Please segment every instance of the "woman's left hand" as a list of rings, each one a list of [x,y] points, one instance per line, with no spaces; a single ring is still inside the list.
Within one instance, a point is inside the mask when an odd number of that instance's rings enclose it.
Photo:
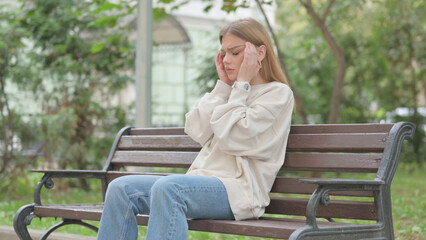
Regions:
[[[221,81],[231,86],[234,82],[235,81],[231,81],[226,73],[223,62],[222,58],[222,54],[223,53],[219,52],[216,57],[215,60],[216,67],[219,78]]]
[[[250,82],[256,76],[260,69],[260,66],[257,60],[258,59],[258,55],[256,47],[251,43],[246,41],[245,45],[244,54],[244,58],[239,70],[238,74],[237,81],[241,81]]]

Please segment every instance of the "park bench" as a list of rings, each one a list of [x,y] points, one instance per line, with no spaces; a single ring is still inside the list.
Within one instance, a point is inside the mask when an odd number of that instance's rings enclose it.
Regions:
[[[394,239],[391,203],[391,182],[397,167],[402,143],[405,138],[412,138],[416,127],[412,123],[401,122],[394,124],[356,124],[292,125],[289,137],[285,162],[271,190],[271,201],[264,216],[260,219],[239,221],[221,220],[188,220],[189,230],[282,239]],[[103,204],[69,204],[43,205],[40,198],[40,191],[44,187],[51,190],[54,178],[91,178],[100,179],[104,195],[110,181],[118,177],[131,174],[168,174],[164,173],[140,172],[149,170],[172,172],[179,168],[188,168],[200,149],[200,145],[187,136],[181,128],[150,128],[146,129],[125,127],[117,135],[103,170],[96,171],[84,170],[32,170],[44,175],[35,187],[34,196],[34,203],[21,207],[15,215],[14,224],[15,231],[21,239],[31,239],[26,228],[34,217],[46,218],[50,217],[63,219],[59,223],[51,227],[41,239],[46,239],[49,234],[58,228],[70,224],[80,224],[97,232],[96,227],[84,222],[88,220],[100,221]],[[138,225],[147,225],[148,216],[137,215]],[[308,177],[314,175],[327,177],[328,172],[340,177],[333,179]],[[357,179],[348,179],[354,175]],[[347,221],[356,219],[360,221]]]

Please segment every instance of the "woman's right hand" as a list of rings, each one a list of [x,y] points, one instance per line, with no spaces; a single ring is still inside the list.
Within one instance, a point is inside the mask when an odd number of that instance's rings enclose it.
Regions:
[[[225,83],[231,86],[232,86],[234,81],[230,80],[225,70],[223,62],[222,54],[223,53],[219,52],[216,57],[215,62],[218,75],[220,80]]]
[[[258,62],[258,51],[256,48],[256,46],[249,42],[246,42],[245,45],[244,54],[244,58],[240,66],[240,68],[238,74],[237,81],[249,82],[249,83],[253,81],[253,80],[259,72],[260,68],[260,66]]]

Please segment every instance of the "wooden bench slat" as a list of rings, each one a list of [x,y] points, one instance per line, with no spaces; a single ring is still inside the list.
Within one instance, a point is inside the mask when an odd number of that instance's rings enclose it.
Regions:
[[[282,171],[317,171],[340,172],[361,172],[372,173],[377,171],[382,155],[374,153],[360,153],[356,154],[352,153],[287,153],[285,161]],[[112,159],[112,163],[124,166],[136,166],[159,167],[188,168],[199,152],[154,151],[117,151]]]
[[[334,134],[290,134],[287,147],[287,152],[382,152],[385,146],[388,133],[370,133],[366,134],[362,133],[350,133],[346,134],[336,133]]]
[[[311,195],[313,191],[318,187],[314,184],[307,184],[298,182],[299,178],[293,178],[277,177],[271,190],[272,193],[279,193],[300,194],[304,194]],[[373,197],[372,193],[368,191],[338,191],[336,192],[330,192],[329,195],[340,196],[345,196],[366,197]]]
[[[242,221],[222,220],[195,220],[188,222],[189,229],[199,231],[205,231],[205,229],[209,229],[209,231],[220,233],[231,234],[244,235],[258,237],[280,239],[286,239],[298,228],[303,227],[306,223],[305,221],[293,219],[289,221],[284,221],[280,222],[272,220],[246,220]]]
[[[285,158],[284,167],[280,170],[289,171],[313,171],[336,172],[357,172],[376,173],[382,157],[382,154],[374,153],[287,153]]]
[[[184,131],[184,128],[180,127],[167,127],[163,128],[132,128],[130,132],[130,135],[186,135]]]
[[[120,150],[156,150],[179,151],[198,151],[201,149],[201,145],[192,140],[189,136],[185,135],[174,135],[154,136],[150,135],[142,136],[131,136],[122,136],[119,143],[118,148]]]
[[[384,149],[387,137],[387,133],[368,133],[370,134],[357,133],[343,134],[338,133],[334,134],[290,134],[287,149],[288,152],[378,152]],[[136,136],[128,135],[121,138],[118,148],[121,150],[156,150],[179,151],[199,151],[201,146],[186,135],[162,135],[158,136],[148,135],[145,136],[141,135]]]
[[[59,217],[69,219],[97,221],[100,221],[101,216],[103,208],[103,204],[50,204],[48,205],[34,206],[34,214],[40,217]]]
[[[325,133],[323,132],[332,133],[384,133],[389,132],[394,124],[379,124],[373,123],[371,124],[326,124],[296,125],[292,125],[290,129],[290,134],[320,133]],[[165,127],[161,128],[132,128],[130,134],[133,135],[185,135],[183,127]]]
[[[376,212],[375,207],[373,202],[350,201],[338,200],[333,200],[326,206],[319,205],[317,212],[317,217],[326,218],[342,218],[349,219],[372,220],[376,220]],[[287,198],[271,198],[270,204],[265,211],[266,213],[277,214],[304,216],[306,215],[306,207],[309,199]]]
[[[198,152],[193,152],[159,151],[117,151],[112,159],[112,163],[115,164],[135,166],[160,167],[188,168],[191,164],[198,154]]]
[[[189,229],[199,231],[206,231],[219,233],[243,235],[258,237],[280,239],[286,239],[297,229],[306,225],[306,220],[296,219],[273,219],[264,217],[258,220],[245,220],[241,221],[225,220],[194,220],[188,221]],[[318,221],[318,226],[321,228],[335,226],[355,226],[355,224],[339,223],[332,222]]]
[[[373,123],[371,124],[323,124],[301,125],[292,125],[290,129],[290,134],[304,134],[309,133],[307,134],[324,133],[388,133],[394,124],[377,124]]]

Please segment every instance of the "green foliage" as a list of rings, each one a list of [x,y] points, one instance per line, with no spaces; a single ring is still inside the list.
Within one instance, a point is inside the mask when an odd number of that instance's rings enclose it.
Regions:
[[[129,109],[125,106],[119,106],[113,100],[132,78],[128,75],[122,73],[134,68],[134,48],[128,37],[133,27],[124,20],[136,7],[133,1],[122,1],[118,4],[106,0],[96,1],[50,1],[24,0],[20,9],[0,8],[0,51],[1,109],[2,133],[0,139],[1,147],[2,169],[8,169],[2,172],[0,189],[13,190],[19,172],[25,173],[27,169],[42,166],[78,169],[100,169],[108,153],[116,132],[131,120],[127,115]],[[12,94],[8,94],[7,89],[16,89],[20,97],[24,96],[32,101],[37,108],[29,110],[27,105]],[[36,147],[37,152],[27,157],[24,151],[28,150],[30,144]],[[81,185],[86,188],[91,187],[83,180]]]
[[[419,66],[424,66],[425,59],[423,54],[425,45],[420,42],[425,38],[423,29],[424,15],[419,13],[426,8],[422,1],[393,1],[389,0],[377,2],[338,1],[333,5],[327,21],[328,26],[333,32],[343,49],[348,63],[348,72],[345,81],[343,111],[348,107],[349,111],[341,114],[342,122],[353,122],[352,116],[361,121],[378,121],[382,116],[376,117],[377,112],[370,109],[372,103],[376,103],[388,113],[398,107],[413,107],[413,94],[406,88],[415,83],[418,90],[423,79],[417,74],[412,80],[412,66],[408,63],[412,61],[419,62]],[[277,20],[283,25],[284,31],[280,33],[286,46],[284,50],[290,63],[296,58],[302,61],[291,65],[291,73],[295,79],[295,88],[299,89],[303,85],[308,85],[311,92],[321,88],[322,94],[331,91],[329,82],[332,80],[335,67],[329,57],[331,52],[320,38],[319,32],[309,21],[308,17],[300,7],[297,1],[289,1],[285,3],[280,3]],[[304,100],[311,105],[325,95],[316,95],[311,101],[307,95]],[[327,106],[318,106],[314,112],[321,112],[328,108]],[[310,81],[312,76],[323,80],[315,82]],[[409,34],[401,29],[410,29]],[[299,72],[296,68],[304,69]],[[411,50],[414,54],[409,56]],[[419,68],[418,74],[422,74]],[[358,108],[364,106],[363,110]],[[412,20],[407,22],[407,18]]]
[[[34,137],[30,130],[26,125],[22,115],[19,111],[17,104],[13,104],[14,97],[13,93],[7,91],[8,87],[12,84],[12,79],[18,83],[31,76],[31,68],[27,63],[23,55],[25,52],[23,39],[30,34],[25,29],[20,27],[16,19],[18,13],[4,6],[0,6],[0,123],[1,127],[0,132],[0,196],[17,185],[17,178],[19,174],[25,167],[27,161],[32,159],[25,151],[25,148]]]
[[[33,121],[34,126],[38,126],[40,139],[43,143],[44,159],[48,164],[52,164],[57,158],[60,168],[86,169],[99,168],[108,151],[114,134],[120,127],[124,126],[126,117],[121,109],[113,105],[110,99],[124,87],[131,78],[127,76],[119,77],[117,73],[133,67],[133,54],[131,45],[126,36],[130,33],[130,26],[116,26],[119,20],[131,11],[130,5],[125,3],[119,5],[104,1],[89,2],[85,1],[42,1],[26,0],[23,6],[23,13],[20,19],[21,26],[31,32],[31,39],[34,43],[34,51],[32,57],[34,64],[38,64],[40,69],[39,81],[31,87],[37,99],[42,106],[43,115]],[[100,138],[99,133],[105,133]]]
[[[426,84],[424,77],[426,56],[424,40],[426,36],[424,28],[426,5],[423,1],[418,0],[408,1],[386,0],[384,1],[335,1],[327,16],[326,25],[342,49],[347,63],[347,70],[345,78],[339,117],[341,123],[347,123],[389,121],[395,122],[403,120],[412,122],[417,125],[417,132],[410,148],[412,157],[405,159],[417,159],[420,163],[424,158],[425,147],[424,118],[418,113],[420,94],[420,89],[425,88]],[[336,72],[336,65],[330,49],[298,0],[293,0],[284,2],[277,1],[278,8],[276,18],[278,26],[277,31],[292,81],[293,88],[301,95],[304,109],[311,123],[326,123],[330,108],[329,104]],[[315,1],[313,6],[321,14],[329,1]],[[406,108],[411,110],[409,116],[397,116],[394,111],[398,108]],[[300,116],[295,115],[296,124]]]
[[[199,94],[202,95],[207,92],[210,92],[214,87],[219,77],[216,70],[215,63],[215,57],[213,54],[212,56],[204,57],[206,58],[202,59],[203,63],[201,67],[200,68],[200,74],[195,79],[196,82],[199,88]]]

